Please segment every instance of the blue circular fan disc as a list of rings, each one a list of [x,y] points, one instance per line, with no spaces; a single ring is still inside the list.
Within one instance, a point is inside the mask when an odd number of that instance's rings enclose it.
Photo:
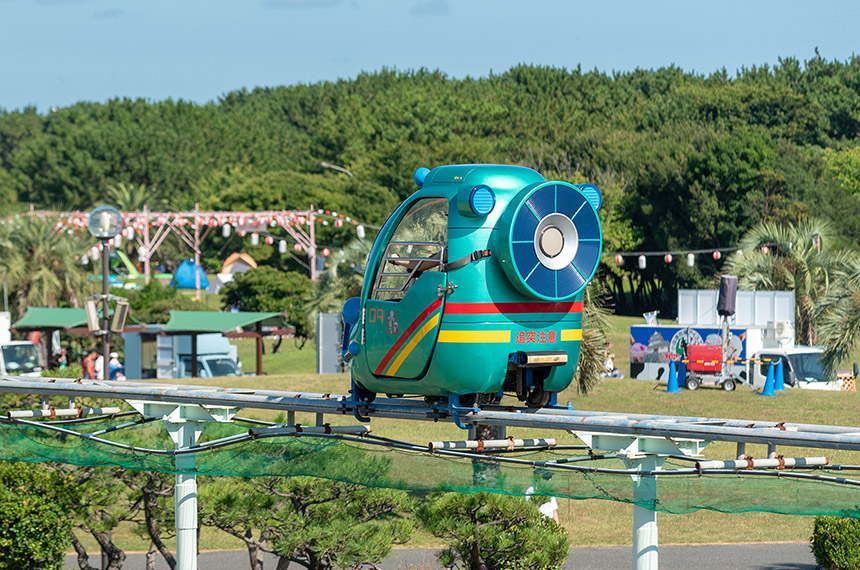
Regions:
[[[558,193],[556,210],[560,213],[564,214],[572,219],[580,212],[584,209],[588,210],[586,199],[580,194],[577,192],[563,191]]]
[[[536,298],[555,301],[568,299],[579,293],[593,276],[598,265],[602,246],[602,236],[599,219],[593,201],[576,186],[560,182],[548,182],[528,193],[519,204],[511,204],[516,210],[509,224],[509,242],[505,245],[510,254],[511,263],[502,265],[510,279],[522,291]],[[599,197],[599,191],[595,186],[593,192]]]
[[[573,265],[569,265],[564,268],[556,272],[557,278],[557,287],[555,296],[559,298],[563,298],[571,296],[580,291],[587,283],[585,278]]]
[[[537,190],[526,200],[526,204],[539,219],[543,218],[547,215],[555,212],[556,197],[555,186],[547,186]]]

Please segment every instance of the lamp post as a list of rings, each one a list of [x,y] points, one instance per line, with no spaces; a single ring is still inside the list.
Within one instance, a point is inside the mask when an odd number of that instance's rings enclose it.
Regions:
[[[110,345],[109,330],[109,248],[108,241],[116,236],[123,229],[123,220],[121,212],[112,206],[103,205],[96,208],[89,214],[88,227],[91,234],[101,242],[102,248],[102,322],[101,328],[103,361],[102,374],[102,380],[107,380],[109,376],[108,370],[109,366]]]

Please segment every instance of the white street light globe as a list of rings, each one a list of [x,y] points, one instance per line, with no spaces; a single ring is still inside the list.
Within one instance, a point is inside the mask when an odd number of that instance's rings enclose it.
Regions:
[[[119,233],[123,227],[123,222],[122,215],[119,210],[111,206],[104,205],[96,208],[90,213],[88,224],[88,228],[91,234],[98,239],[103,240],[111,239]]]

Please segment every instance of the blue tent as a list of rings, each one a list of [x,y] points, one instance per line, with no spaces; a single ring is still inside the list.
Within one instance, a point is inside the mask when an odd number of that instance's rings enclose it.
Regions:
[[[180,289],[196,289],[194,269],[195,265],[193,259],[187,259],[181,263],[179,267],[174,274],[173,285]],[[204,289],[208,287],[209,283],[204,271],[199,265],[196,266],[200,276],[200,288]]]

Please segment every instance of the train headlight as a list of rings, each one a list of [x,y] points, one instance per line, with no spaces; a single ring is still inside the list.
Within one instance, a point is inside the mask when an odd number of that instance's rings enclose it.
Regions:
[[[594,208],[595,210],[599,210],[602,205],[602,195],[599,189],[596,185],[589,183],[576,185],[580,191]]]
[[[465,185],[459,189],[457,203],[460,214],[471,217],[485,217],[492,212],[496,204],[496,199],[494,191],[489,186],[482,184],[477,185]]]

